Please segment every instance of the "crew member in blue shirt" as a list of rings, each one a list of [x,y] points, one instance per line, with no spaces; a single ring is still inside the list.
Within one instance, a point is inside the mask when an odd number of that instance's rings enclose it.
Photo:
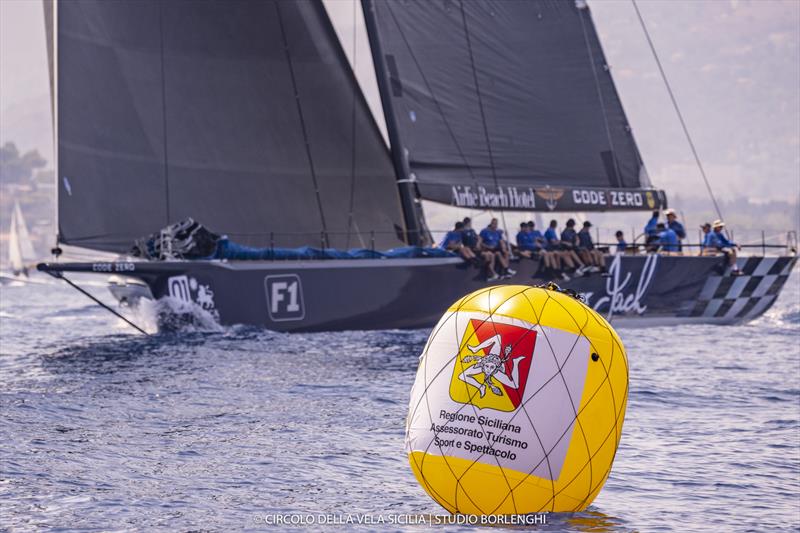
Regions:
[[[653,211],[652,216],[649,220],[644,228],[645,242],[646,245],[652,245],[659,239],[657,226],[659,213],[658,211]],[[647,246],[648,251],[654,251],[653,248],[658,248],[653,246]]]
[[[730,240],[724,235],[723,230],[725,223],[720,220],[715,220],[712,225],[713,230],[710,244],[714,246],[718,250],[724,253],[731,268],[731,275],[742,275],[737,264],[737,250],[739,246]]]
[[[677,220],[677,215],[673,209],[666,209],[665,214],[667,221],[667,227],[675,232],[679,240],[679,251],[682,251],[682,241],[686,238],[686,234],[685,229],[682,223]]]
[[[560,274],[565,280],[570,279],[561,270],[561,263],[556,252],[549,251],[545,249],[547,242],[541,232],[536,227],[532,220],[520,224],[520,228],[525,227],[517,236],[517,245],[520,250],[520,254],[526,257],[541,256],[545,269],[550,269]],[[520,235],[524,242],[530,243],[526,246],[520,246]],[[531,251],[529,256],[523,253],[526,249]]]
[[[471,218],[465,217],[462,222],[463,222],[462,239],[463,244],[468,247],[474,251],[476,251],[479,246],[479,236],[472,227],[472,223]]]
[[[495,254],[484,249],[480,237],[472,227],[472,222],[470,217],[463,218],[462,243],[481,259],[484,266],[485,266],[487,279],[497,279],[498,277],[495,271]]]
[[[480,234],[483,249],[493,253],[504,270],[504,277],[509,277],[517,273],[515,270],[510,269],[510,258],[509,249],[502,230],[498,229],[498,220],[494,217],[488,226],[481,231]]]
[[[520,225],[520,229],[516,236],[517,253],[522,257],[531,258],[540,252],[541,248],[540,244],[535,239],[527,222],[522,222]]]
[[[552,252],[565,267],[569,269],[575,269],[576,265],[576,261],[573,258],[574,252],[568,251],[566,250],[559,237],[557,231],[558,224],[556,220],[551,220],[548,228],[544,234],[546,250]],[[562,274],[562,278],[567,279],[566,274]]]
[[[580,259],[577,253],[578,241],[577,233],[574,228],[575,226],[575,219],[568,219],[566,223],[566,227],[561,234],[561,244],[564,251],[572,260],[577,266],[575,272],[577,276],[583,275],[585,271],[589,270],[589,265]]]
[[[679,252],[680,242],[677,235],[673,230],[669,228],[663,223],[658,223],[657,227],[658,233],[658,241],[654,244],[658,244],[660,252],[675,253]]]
[[[454,230],[448,231],[440,245],[441,248],[457,253],[466,261],[474,261],[476,256],[471,249],[463,244],[463,222],[456,222],[455,225]]]
[[[701,226],[702,234],[702,239],[700,247],[700,255],[715,255],[719,252],[716,248],[716,240],[715,235],[712,231],[711,223],[706,222]]]
[[[627,248],[627,244],[624,239],[624,235],[622,231],[618,230],[615,234],[616,240],[617,240],[616,251],[617,254],[624,254]]]
[[[590,221],[584,221],[582,228],[577,234],[577,252],[585,264],[589,266],[589,270],[593,272],[598,272],[604,269],[605,264],[603,254],[595,248],[591,236],[590,229],[592,225]]]

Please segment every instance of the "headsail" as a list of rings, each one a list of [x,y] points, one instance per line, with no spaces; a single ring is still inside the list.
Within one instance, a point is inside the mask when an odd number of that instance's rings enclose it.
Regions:
[[[279,1],[219,0],[77,0],[58,3],[55,13],[55,68],[59,242],[105,251],[126,252],[135,239],[189,216],[235,240],[255,246],[327,245],[341,247],[369,245],[372,231],[376,247],[396,246],[404,229],[393,169],[385,146],[320,0]]]
[[[384,78],[382,98],[390,98],[401,146],[392,148],[408,154],[409,177],[416,181],[422,198],[465,207],[527,210],[584,210],[651,209],[666,204],[664,193],[652,189],[616,90],[585,1],[522,0],[364,0],[372,39],[378,40],[383,56],[377,59],[377,75]]]

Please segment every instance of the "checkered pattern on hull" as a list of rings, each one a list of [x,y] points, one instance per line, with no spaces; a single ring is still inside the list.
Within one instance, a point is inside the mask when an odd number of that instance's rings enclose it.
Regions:
[[[728,268],[723,275],[715,275],[708,278],[690,315],[694,317],[719,318],[731,321],[750,320],[763,314],[774,302],[787,279],[796,261],[796,257],[751,257],[738,259],[737,264],[744,275],[732,276]]]

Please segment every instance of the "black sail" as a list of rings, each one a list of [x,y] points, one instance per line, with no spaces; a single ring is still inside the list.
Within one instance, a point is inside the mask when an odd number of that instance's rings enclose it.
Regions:
[[[604,57],[588,7],[583,1],[559,0],[364,0],[371,38],[379,42],[378,75],[385,78],[383,98],[389,98],[403,153],[407,153],[410,178],[415,179],[422,198],[466,207],[534,210],[581,210],[650,209],[666,203],[663,193],[652,189]]]
[[[367,246],[389,247],[399,244],[403,221],[391,159],[320,0],[278,1],[272,0],[73,0],[59,2],[55,11],[59,238],[61,242],[105,251],[126,252],[134,240],[186,217],[193,217],[214,231],[253,246],[329,245],[338,247]]]

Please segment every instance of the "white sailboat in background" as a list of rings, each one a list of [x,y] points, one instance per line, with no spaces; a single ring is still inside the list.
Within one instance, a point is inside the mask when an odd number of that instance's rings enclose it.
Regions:
[[[19,203],[15,201],[11,219],[11,223],[8,240],[8,267],[11,271],[0,274],[0,278],[4,281],[18,281],[27,280],[29,274],[28,265],[32,265],[36,262],[37,258],[23,214],[21,209]]]

